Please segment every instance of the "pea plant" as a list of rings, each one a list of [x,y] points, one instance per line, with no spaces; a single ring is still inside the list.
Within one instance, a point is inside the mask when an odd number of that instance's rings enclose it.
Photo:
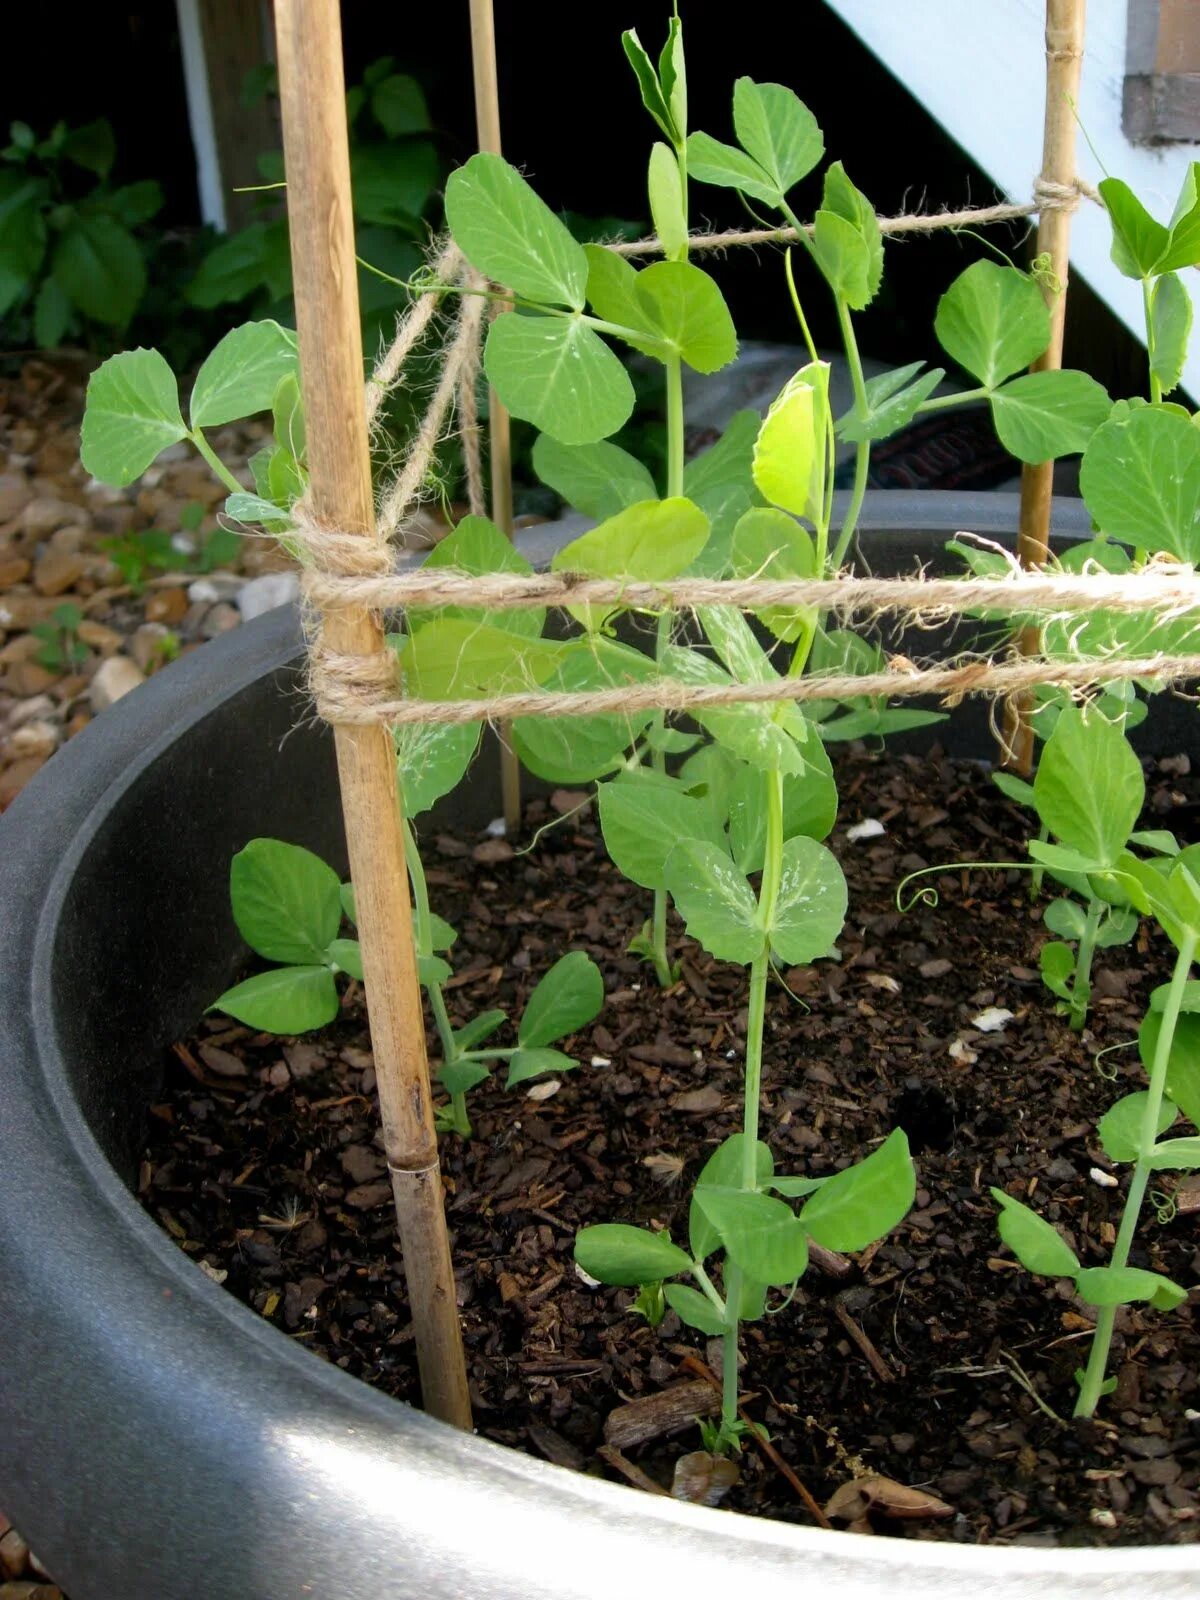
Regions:
[[[1028,1271],[1073,1280],[1081,1298],[1096,1309],[1095,1331],[1087,1366],[1075,1375],[1080,1386],[1075,1415],[1091,1417],[1101,1397],[1115,1385],[1105,1377],[1118,1307],[1143,1302],[1159,1310],[1172,1310],[1187,1300],[1187,1290],[1161,1273],[1129,1264],[1150,1179],[1158,1173],[1200,1169],[1200,1135],[1166,1137],[1181,1115],[1200,1130],[1200,1001],[1191,973],[1200,931],[1200,847],[1191,846],[1175,854],[1142,858],[1124,850],[1105,874],[1143,915],[1151,915],[1177,952],[1170,982],[1155,990],[1137,1037],[1149,1087],[1122,1097],[1101,1118],[1096,1129],[1104,1151],[1114,1163],[1131,1165],[1129,1185],[1109,1264],[1088,1268],[1053,1226],[1026,1205],[996,1188],[991,1192],[1001,1208],[1000,1233]]]
[[[211,1006],[260,1031],[293,1035],[325,1027],[337,1017],[341,1005],[336,981],[342,974],[361,981],[363,974],[359,942],[342,934],[343,921],[356,921],[353,885],[340,882],[332,867],[305,848],[271,838],[252,839],[231,861],[230,903],[238,930],[254,952],[277,965],[244,980],[222,993]],[[410,823],[405,822],[405,842],[415,890],[414,925],[419,977],[428,994],[442,1044],[441,1081],[451,1100],[439,1114],[439,1128],[469,1137],[472,1131],[465,1100],[469,1090],[488,1078],[494,1063],[507,1062],[506,1088],[577,1067],[577,1060],[552,1046],[591,1022],[604,1004],[601,972],[583,951],[568,952],[546,972],[529,997],[518,1024],[516,1045],[481,1048],[508,1019],[504,1009],[488,1009],[456,1029],[450,1022],[442,987],[453,971],[443,955],[457,940],[456,930],[430,910],[426,884]],[[415,791],[418,806],[456,763],[456,756],[425,744],[426,771],[441,764],[441,772]]]

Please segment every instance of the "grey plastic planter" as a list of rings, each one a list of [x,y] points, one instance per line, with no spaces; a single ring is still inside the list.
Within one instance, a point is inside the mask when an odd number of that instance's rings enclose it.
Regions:
[[[278,833],[336,857],[340,849],[330,740],[305,720],[295,672],[300,643],[295,615],[281,611],[240,630],[165,672],[86,731],[31,784],[0,826],[0,1501],[74,1600],[608,1600],[611,1594],[787,1597],[1029,1600],[1072,1593],[1160,1600],[1200,1593],[1197,1552],[1184,1548],[1077,1551],[979,1549],[828,1534],[686,1507],[555,1468],[431,1422],[305,1353],[206,1279],[151,1222],[125,1187],[165,1045],[228,980],[241,954],[226,904],[228,857],[253,833]],[[865,546],[877,570],[890,550],[932,552],[959,525],[999,537],[1015,516],[1010,499],[893,496],[871,505]],[[494,803],[482,780],[460,805],[486,817]],[[1064,527],[1080,532],[1078,509],[1064,508]]]

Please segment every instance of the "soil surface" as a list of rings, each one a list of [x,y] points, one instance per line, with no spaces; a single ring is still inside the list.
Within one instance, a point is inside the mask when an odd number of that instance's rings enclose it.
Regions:
[[[887,1240],[851,1260],[810,1268],[791,1301],[745,1331],[747,1414],[766,1425],[777,1450],[822,1504],[850,1480],[873,1474],[919,1491],[898,1521],[879,1506],[897,1492],[876,1486],[870,1524],[881,1534],[992,1543],[1106,1544],[1193,1541],[1200,1531],[1200,1350],[1191,1303],[1172,1314],[1121,1312],[1111,1368],[1118,1386],[1095,1425],[1069,1421],[1091,1326],[1069,1284],[1034,1278],[1001,1246],[988,1189],[993,1183],[1031,1203],[1068,1237],[1087,1265],[1104,1264],[1115,1234],[1125,1177],[1116,1178],[1095,1137],[1095,1121],[1120,1094],[1143,1085],[1136,1049],[1098,1052],[1133,1038],[1150,988],[1167,976],[1169,952],[1144,926],[1133,944],[1098,954],[1094,1007],[1083,1035],[1072,1033],[1036,974],[1044,933],[1026,873],[954,870],[936,878],[940,901],[900,915],[893,900],[899,879],[922,866],[959,860],[1021,860],[1025,820],[975,767],[851,750],[839,759],[842,814],[832,840],[849,878],[850,910],[839,958],[785,974],[767,1012],[762,1130],[780,1171],[827,1174],[869,1150],[896,1125],[906,1128],[918,1164],[918,1194],[912,1214]],[[684,1238],[690,1185],[708,1153],[739,1125],[747,989],[742,970],[714,962],[674,925],[683,976],[665,995],[651,971],[624,952],[648,911],[608,861],[584,796],[562,793],[528,808],[528,830],[559,816],[531,850],[517,853],[503,840],[424,834],[434,907],[460,930],[450,991],[455,1023],[498,1003],[516,1011],[536,980],[566,949],[583,948],[603,967],[607,1002],[597,1022],[573,1041],[583,1066],[558,1082],[506,1093],[496,1079],[471,1095],[476,1137],[442,1144],[467,1356],[480,1432],[572,1468],[671,1485],[674,1462],[696,1448],[696,1358],[715,1366],[717,1344],[681,1326],[671,1311],[656,1330],[632,1309],[633,1293],[585,1283],[571,1257],[576,1227],[605,1219],[668,1227]],[[417,1400],[414,1349],[387,1179],[377,1136],[374,1071],[359,991],[326,1031],[292,1041],[209,1018],[171,1057],[161,1101],[152,1108],[140,1197],[199,1267],[305,1348],[404,1400]],[[1192,1286],[1200,1273],[1199,1191],[1180,1188],[1173,1207],[1147,1205],[1133,1260]],[[811,1520],[785,1475],[749,1447],[724,1506],[781,1520]],[[1147,814],[1153,825],[1199,838],[1186,757],[1149,773]],[[638,1413],[621,1409],[688,1382],[681,1426],[638,1444]],[[997,1032],[974,1025],[991,1007],[1012,1013]],[[851,838],[853,823],[877,821],[875,836]]]

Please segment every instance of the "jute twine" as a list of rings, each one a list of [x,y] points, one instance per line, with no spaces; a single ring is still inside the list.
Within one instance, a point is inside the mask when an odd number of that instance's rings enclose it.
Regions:
[[[471,576],[446,570],[395,573],[391,542],[424,494],[434,459],[457,411],[470,509],[481,514],[486,502],[476,399],[487,287],[451,241],[441,245],[432,263],[430,287],[415,298],[367,384],[367,419],[374,424],[387,394],[403,379],[406,362],[438,324],[446,296],[462,289],[443,336],[439,380],[401,468],[380,493],[373,532],[353,533],[315,525],[303,503],[294,508],[295,532],[305,563],[303,589],[310,616],[342,606],[373,610],[451,605],[485,611],[592,604],[658,610],[726,605],[745,610],[814,608],[841,616],[898,613],[921,626],[966,613],[1064,617],[1098,610],[1170,621],[1200,609],[1200,584],[1192,567],[1159,560],[1137,575],[1022,573],[1017,567],[1000,579],[857,578],[847,575],[816,580],[678,580],[668,583],[615,582],[570,574]],[[749,683],[697,683],[662,677],[588,692],[559,692],[531,685],[518,691],[450,701],[429,701],[399,695],[397,659],[389,652],[355,658],[329,651],[315,628],[310,631],[310,684],[319,714],[332,723],[440,724],[628,713],[652,709],[685,712],[743,704],[765,705],[846,699],[934,697],[951,706],[969,695],[1011,696],[1048,683],[1076,692],[1127,679],[1167,683],[1200,677],[1200,654],[1159,653],[1137,659],[962,658],[950,664],[922,668],[896,656],[884,671],[866,675],[814,675]],[[1032,202],[877,219],[882,233],[896,235],[1017,221],[1049,209],[1070,210],[1096,193],[1081,182],[1067,186],[1038,180]],[[694,234],[690,247],[708,251],[795,241],[795,230],[784,228]],[[626,257],[661,253],[661,242],[653,238],[608,246]]]

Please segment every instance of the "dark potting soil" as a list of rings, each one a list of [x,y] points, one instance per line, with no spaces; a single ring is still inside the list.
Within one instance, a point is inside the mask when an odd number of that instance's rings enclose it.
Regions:
[[[897,1124],[906,1129],[919,1167],[916,1207],[894,1234],[849,1262],[809,1270],[790,1303],[745,1330],[747,1408],[820,1502],[864,1471],[925,1491],[953,1509],[940,1520],[872,1518],[877,1532],[974,1542],[1074,1544],[1195,1541],[1200,1530],[1200,1345],[1190,1303],[1169,1316],[1137,1307],[1120,1312],[1112,1367],[1119,1384],[1094,1425],[1068,1420],[1091,1324],[1068,1284],[1031,1277],[999,1242],[988,1185],[1002,1185],[1059,1226],[1089,1266],[1106,1262],[1125,1191],[1094,1136],[1103,1109],[1143,1081],[1135,1048],[1098,1052],[1133,1038],[1150,988],[1169,974],[1169,949],[1143,927],[1132,945],[1099,953],[1088,1031],[1073,1035],[1036,973],[1043,928],[1024,873],[956,870],[936,879],[941,903],[899,914],[893,896],[904,874],[938,862],[1021,860],[1026,822],[976,768],[946,760],[850,753],[838,759],[842,812],[832,840],[849,879],[850,909],[837,960],[790,972],[769,1000],[761,1128],[781,1171],[820,1176],[861,1155]],[[688,1356],[717,1361],[716,1349],[669,1314],[656,1331],[631,1309],[633,1292],[588,1286],[572,1265],[576,1227],[603,1220],[663,1225],[685,1238],[689,1187],[706,1155],[739,1125],[746,995],[743,971],[713,961],[674,926],[683,979],[666,994],[624,947],[647,913],[648,895],[624,883],[607,860],[589,809],[561,819],[525,854],[496,839],[423,838],[434,906],[460,930],[449,1000],[456,1022],[498,1003],[516,1012],[535,981],[566,949],[584,948],[604,969],[606,1007],[571,1047],[584,1064],[560,1083],[504,1093],[498,1079],[471,1094],[475,1139],[444,1138],[442,1152],[476,1425],[489,1438],[587,1472],[614,1474],[604,1428],[620,1443],[624,1403],[697,1378]],[[172,1056],[139,1177],[142,1202],[203,1269],[289,1337],[395,1397],[417,1400],[413,1338],[377,1125],[372,1059],[359,994],[350,992],[341,1019],[318,1035],[283,1041],[210,1017]],[[1132,1260],[1192,1285],[1200,1271],[1200,1183],[1148,1204]],[[726,1507],[785,1520],[810,1520],[784,1475],[749,1447]],[[1200,836],[1185,759],[1149,773],[1147,817],[1188,841]],[[694,1423],[622,1451],[623,1457],[669,1488],[674,1459],[700,1446]],[[563,794],[528,806],[528,833],[584,799]],[[992,1007],[1013,1013],[998,1032],[973,1023]],[[886,831],[853,841],[847,828],[867,819]]]

